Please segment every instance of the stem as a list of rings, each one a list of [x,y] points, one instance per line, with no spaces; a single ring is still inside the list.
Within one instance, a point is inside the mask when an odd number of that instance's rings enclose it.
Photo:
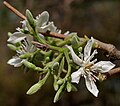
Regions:
[[[68,70],[66,75],[65,77],[67,80],[70,75],[71,73],[71,68],[69,55],[67,51],[65,49],[64,53],[67,61],[68,66]]]
[[[61,53],[56,57],[57,58],[52,61],[54,62],[58,62],[61,58],[63,54],[64,53]]]
[[[115,75],[113,74],[120,73],[120,67],[116,68],[115,68],[111,70],[108,72],[108,76]]]
[[[70,41],[70,39],[62,41],[61,41],[56,45],[59,46],[63,46],[69,43]]]
[[[37,67],[32,63],[28,61],[24,61],[23,63],[27,68],[40,72],[46,72],[47,69],[43,69],[39,67]]]
[[[35,40],[39,40],[37,41],[44,44],[46,44],[45,40],[44,40],[41,38],[40,37],[37,33],[35,29],[33,29],[34,31],[34,37],[37,39]]]

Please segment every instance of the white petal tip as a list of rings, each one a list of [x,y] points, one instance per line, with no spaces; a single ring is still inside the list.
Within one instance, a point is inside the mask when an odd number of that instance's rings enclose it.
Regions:
[[[98,91],[92,95],[96,96],[94,97],[98,97],[99,91]]]
[[[72,80],[71,82],[73,83],[77,83],[78,85],[79,81]]]

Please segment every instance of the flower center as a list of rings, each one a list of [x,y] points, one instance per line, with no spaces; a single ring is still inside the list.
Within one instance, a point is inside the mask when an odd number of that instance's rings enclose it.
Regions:
[[[85,67],[85,71],[89,72],[90,70],[91,72],[91,67],[94,65],[90,63],[88,64],[86,64]]]

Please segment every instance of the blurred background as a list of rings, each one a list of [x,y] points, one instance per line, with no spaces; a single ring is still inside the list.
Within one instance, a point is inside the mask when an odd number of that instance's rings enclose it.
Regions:
[[[36,73],[32,72],[25,73],[21,68],[15,68],[9,65],[7,65],[7,61],[11,58],[12,55],[15,55],[15,53],[6,47],[8,37],[7,34],[9,32],[14,32],[16,27],[21,26],[20,21],[23,19],[21,19],[9,10],[3,5],[3,0],[0,0],[0,55],[1,53],[0,60],[0,106],[120,106],[120,74],[115,75],[103,82],[97,84],[100,91],[98,98],[95,98],[92,94],[88,92],[84,84],[84,80],[80,80],[80,85],[78,85],[79,91],[75,92],[67,93],[66,91],[60,101],[55,104],[54,105],[53,100],[55,93],[52,85],[53,81],[52,77],[48,80],[45,86],[35,94],[30,96],[26,95],[26,91],[35,83],[37,82],[39,77]],[[35,16],[42,12],[46,10],[50,13],[50,20],[54,21],[56,26],[60,29],[62,29],[63,33],[68,30],[72,32],[78,32],[79,36],[83,37],[83,35],[87,35],[88,37],[92,36],[97,39],[101,40],[101,41],[114,44],[120,50],[120,0],[6,0],[22,13],[25,14],[25,9],[30,9],[34,16]],[[115,62],[119,67],[120,65],[119,61],[115,61]],[[100,55],[99,58],[107,59]]]

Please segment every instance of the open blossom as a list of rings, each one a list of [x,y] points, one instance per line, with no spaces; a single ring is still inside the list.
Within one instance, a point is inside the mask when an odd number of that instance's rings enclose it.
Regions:
[[[57,27],[55,26],[53,22],[49,22],[49,13],[46,11],[43,12],[36,17],[36,25],[39,32],[46,32],[48,30],[54,32],[56,32]]]
[[[33,39],[33,37],[32,36],[28,34],[24,34],[23,32],[14,32],[9,38],[7,41],[14,44],[18,42],[20,42],[25,39],[29,40],[27,41],[32,41]]]
[[[92,54],[91,55],[91,51],[94,41],[94,40],[92,37],[87,43],[85,47],[84,46],[84,51],[83,55],[82,52],[80,57],[82,58],[79,58],[75,53],[72,47],[67,45],[66,46],[70,51],[72,58],[74,62],[75,63],[81,67],[76,71],[71,74],[72,83],[73,82],[74,82],[78,84],[81,76],[85,78],[85,83],[87,88],[93,95],[97,97],[98,96],[98,92],[99,92],[96,85],[95,86],[95,81],[100,79],[94,74],[97,73],[103,73],[107,72],[116,66],[113,63],[109,61],[101,61],[96,63],[97,59],[92,60],[95,54],[97,54],[97,50],[94,50]]]
[[[20,55],[23,55],[28,53],[32,53],[36,51],[36,47],[33,45],[32,45],[31,41],[29,41],[26,39],[25,39],[19,48],[21,49],[15,51],[17,52],[16,56],[12,56],[14,57],[10,59],[7,63],[14,66],[15,67],[20,67],[23,63],[25,61],[29,59],[27,58],[22,58],[24,59],[20,58]]]

